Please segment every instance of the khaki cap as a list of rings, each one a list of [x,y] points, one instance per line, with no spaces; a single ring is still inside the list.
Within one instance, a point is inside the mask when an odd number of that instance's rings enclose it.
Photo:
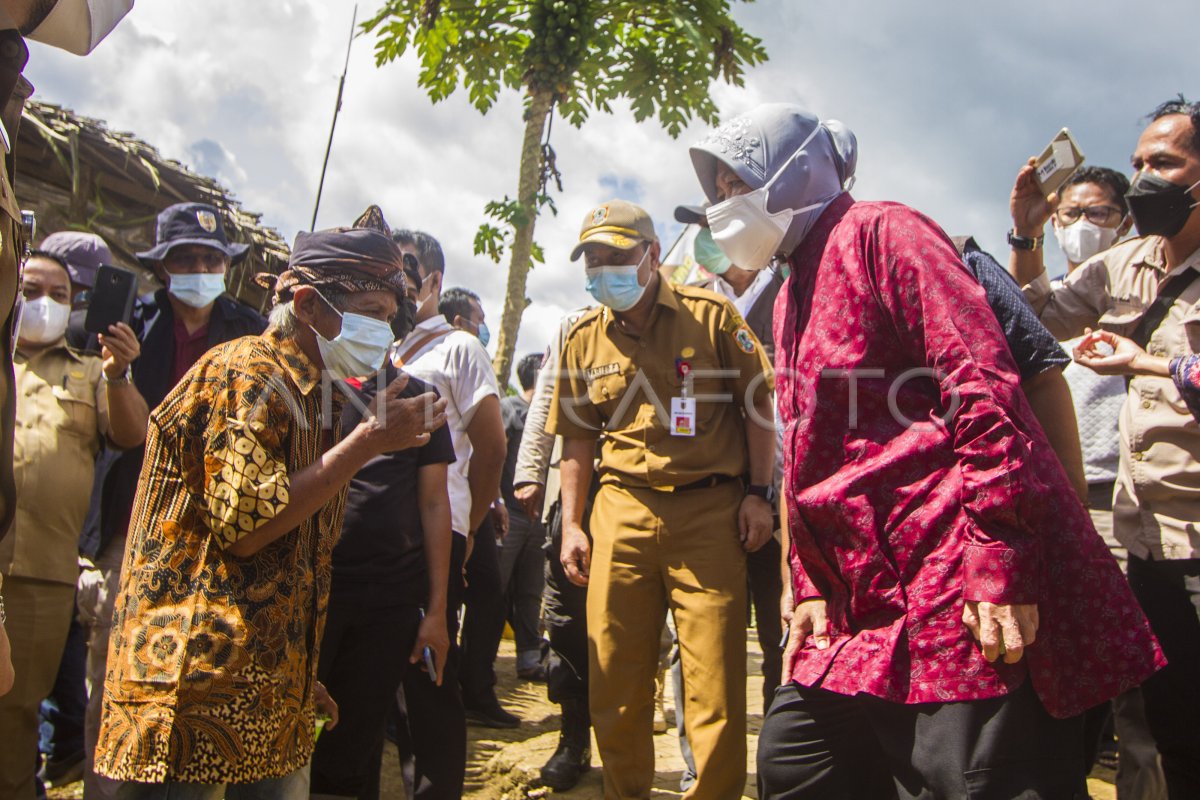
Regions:
[[[657,241],[652,219],[646,211],[638,206],[623,200],[611,200],[592,209],[584,218],[578,243],[572,251],[570,259],[576,261],[587,244],[602,244],[621,250],[629,250],[640,244]]]

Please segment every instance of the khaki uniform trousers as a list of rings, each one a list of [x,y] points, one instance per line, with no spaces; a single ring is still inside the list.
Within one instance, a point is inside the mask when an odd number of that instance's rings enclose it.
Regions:
[[[590,709],[604,775],[605,797],[609,800],[649,798],[654,778],[653,710],[660,637],[667,610],[672,611],[679,639],[686,708],[685,728],[694,753],[698,778],[683,797],[698,800],[729,800],[742,797],[746,772],[746,565],[737,534],[737,513],[743,494],[740,482],[733,481],[711,488],[672,493],[607,484],[600,488],[591,515],[592,554],[587,601],[590,671]]]
[[[0,800],[34,800],[38,750],[39,707],[52,690],[62,657],[74,608],[75,586],[6,575],[4,582],[4,598],[8,617],[6,627],[11,646],[15,680],[12,690],[0,700]]]

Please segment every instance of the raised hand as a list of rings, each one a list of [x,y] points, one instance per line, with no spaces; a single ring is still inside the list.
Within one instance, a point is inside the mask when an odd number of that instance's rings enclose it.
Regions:
[[[1057,204],[1057,195],[1052,195],[1048,198],[1044,196],[1035,178],[1036,159],[1031,158],[1027,164],[1019,171],[1010,198],[1010,211],[1015,231],[1018,235],[1033,238],[1043,235],[1045,227]]]

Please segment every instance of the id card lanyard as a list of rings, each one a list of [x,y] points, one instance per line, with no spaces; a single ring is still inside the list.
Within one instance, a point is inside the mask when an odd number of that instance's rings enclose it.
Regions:
[[[680,396],[672,398],[671,405],[671,435],[681,437],[694,437],[696,433],[696,401],[691,395],[692,384],[691,365],[681,358],[676,360],[676,367],[677,373],[681,379],[681,387]]]

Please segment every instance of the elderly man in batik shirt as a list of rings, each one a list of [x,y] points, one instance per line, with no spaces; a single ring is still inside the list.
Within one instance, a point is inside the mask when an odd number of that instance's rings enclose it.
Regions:
[[[897,203],[856,203],[845,190],[856,163],[856,140],[840,122],[823,122],[799,107],[776,103],[735,119],[691,150],[697,174],[713,206],[707,211],[714,239],[737,264],[755,264],[783,256],[792,269],[774,310],[779,414],[784,426],[784,493],[794,602],[781,686],[763,726],[757,755],[762,798],[891,797],[1086,798],[1081,712],[1144,680],[1163,662],[1144,618],[1023,396],[1016,367],[983,291],[945,234],[925,216]]]
[[[206,353],[151,415],[143,471],[133,514],[113,629],[96,763],[98,773],[126,782],[120,794],[138,798],[300,798],[308,795],[307,768],[314,741],[314,696],[323,694],[315,678],[331,575],[331,552],[339,532],[348,481],[371,457],[422,444],[443,420],[443,406],[431,393],[402,400],[403,377],[386,387],[361,423],[343,437],[337,425],[342,396],[321,371],[339,380],[376,373],[392,340],[389,324],[405,294],[400,249],[387,237],[373,230],[342,229],[298,235],[288,270],[275,281],[275,305],[267,332],[224,344]],[[337,713],[326,695],[322,705]]]

